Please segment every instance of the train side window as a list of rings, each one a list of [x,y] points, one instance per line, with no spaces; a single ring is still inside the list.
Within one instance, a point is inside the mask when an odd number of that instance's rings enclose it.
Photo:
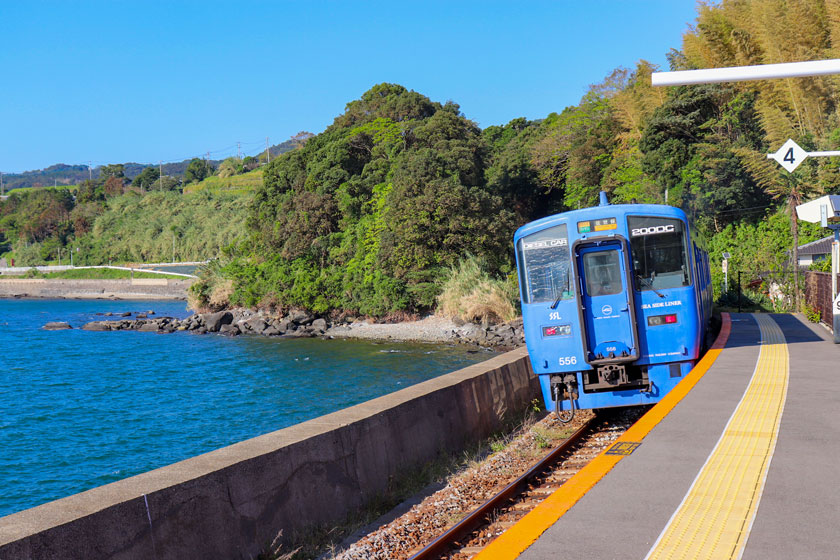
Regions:
[[[620,293],[622,289],[619,254],[615,249],[606,251],[590,252],[583,254],[583,273],[585,278],[587,294],[593,296],[610,295]]]
[[[630,242],[634,273],[634,282],[636,291],[657,290],[682,287],[691,285],[690,262],[690,254],[687,249],[685,224],[681,220],[673,218],[629,216],[627,220],[630,233]]]
[[[572,277],[570,255],[568,244],[567,226],[563,224],[520,238],[517,247],[521,290],[525,303],[551,302],[574,298],[574,285]]]

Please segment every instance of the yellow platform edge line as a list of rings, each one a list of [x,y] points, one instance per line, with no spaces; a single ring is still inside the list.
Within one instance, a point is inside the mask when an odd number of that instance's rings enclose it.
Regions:
[[[606,455],[609,446],[581,470],[518,522],[493,541],[476,556],[473,560],[502,560],[515,559],[538,539],[540,535],[553,525],[624,457],[620,455]],[[621,436],[613,443],[624,442],[640,442],[688,393],[712,366],[725,346],[731,331],[731,319],[729,313],[722,313],[722,323],[720,332],[714,344],[683,380],[679,383]]]
[[[719,438],[683,499],[648,553],[644,560],[674,558],[741,558],[754,522],[776,445],[789,382],[789,355],[783,331],[771,317],[759,315],[756,320],[761,332],[762,345],[757,362],[749,383]],[[772,424],[761,438],[751,437],[745,442],[735,429],[746,423]],[[737,474],[738,480],[733,484],[733,477]],[[729,509],[721,511],[723,504]]]

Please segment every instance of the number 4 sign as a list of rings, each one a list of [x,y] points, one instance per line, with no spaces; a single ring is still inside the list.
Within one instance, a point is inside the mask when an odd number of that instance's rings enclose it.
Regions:
[[[807,152],[791,139],[788,139],[777,152],[771,154],[767,154],[767,158],[776,160],[781,165],[789,172],[793,172],[807,157],[817,157],[840,156],[840,151],[829,151]]]

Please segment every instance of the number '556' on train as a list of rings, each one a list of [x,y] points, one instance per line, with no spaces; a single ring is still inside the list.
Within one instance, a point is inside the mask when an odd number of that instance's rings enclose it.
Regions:
[[[711,311],[712,299],[708,257],[682,210],[670,206],[646,204],[609,205],[603,191],[599,206],[553,215],[519,227],[514,238],[526,343],[534,373],[538,374],[546,405],[568,422],[574,409],[599,408],[656,403],[687,374],[701,355]]]

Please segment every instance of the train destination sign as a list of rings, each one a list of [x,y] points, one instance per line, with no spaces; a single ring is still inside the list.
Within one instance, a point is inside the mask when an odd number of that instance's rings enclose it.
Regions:
[[[617,222],[615,217],[601,219],[584,221],[578,222],[578,233],[586,233],[617,229]]]

